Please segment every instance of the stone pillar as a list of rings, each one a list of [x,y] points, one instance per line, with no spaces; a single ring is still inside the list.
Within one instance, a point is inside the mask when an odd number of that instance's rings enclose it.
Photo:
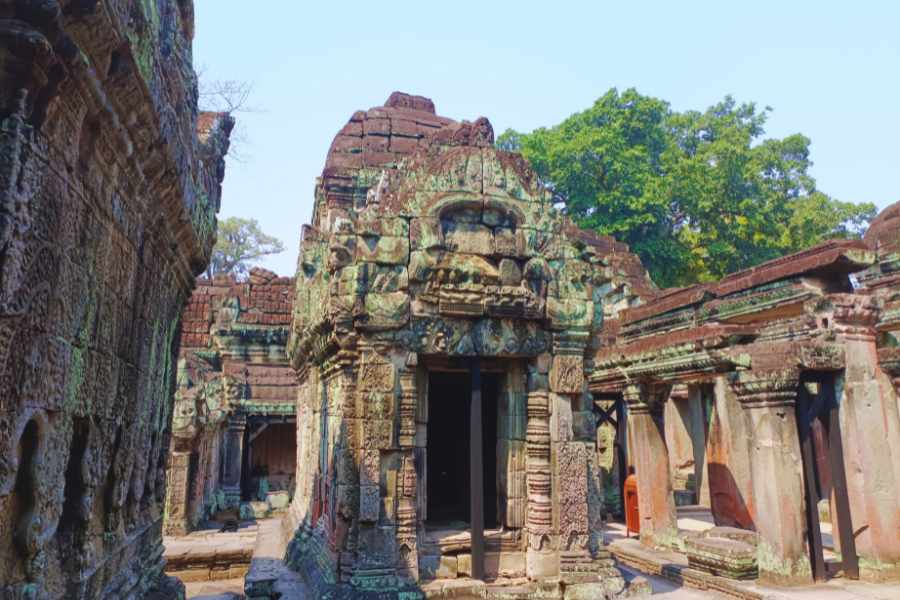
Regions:
[[[526,518],[526,527],[528,539],[526,558],[526,574],[531,579],[556,576],[559,570],[557,547],[558,540],[553,529],[552,518],[550,450],[549,401],[547,369],[540,358],[536,364],[529,367],[528,384],[526,441],[526,479],[528,496]]]
[[[795,410],[796,397],[799,383],[799,372],[795,369],[747,371],[730,374],[729,382],[749,421],[751,441],[750,446],[754,513],[759,536],[758,559],[760,581],[780,585],[800,585],[812,583],[812,575],[805,537],[805,491],[802,472],[803,468]]]
[[[667,402],[664,402],[662,411],[665,439],[669,457],[670,472],[676,506],[696,503],[696,471],[695,448],[698,444],[694,436],[694,430],[691,418],[690,394],[687,385],[682,384],[674,386]],[[699,446],[703,445],[702,437]]]
[[[835,327],[843,344],[845,355],[845,368],[842,393],[838,390],[840,425],[852,525],[862,576],[867,579],[900,579],[900,511],[897,506],[900,495],[900,414],[898,410],[896,384],[900,384],[900,379],[893,379],[879,366],[874,327],[878,316],[877,307],[868,296],[842,294],[833,296],[835,308]],[[889,362],[884,365],[896,376],[900,376],[900,363]]]
[[[640,521],[640,540],[650,546],[671,544],[677,534],[677,522],[672,483],[669,468],[669,458],[662,425],[658,420],[662,415],[663,406],[672,386],[665,384],[631,384],[624,389],[624,398],[628,406],[628,426],[633,444],[631,449],[637,480]]]
[[[222,465],[221,485],[225,496],[227,506],[239,506],[241,499],[241,487],[244,435],[246,427],[246,415],[234,414],[229,417],[224,439],[224,459]]]
[[[689,400],[689,417],[691,425],[692,448],[694,460],[695,492],[695,502],[702,506],[711,507],[707,452],[708,424],[704,403],[708,400],[704,393],[709,393],[709,386],[691,385],[688,388]]]
[[[724,375],[717,377],[713,390],[714,395],[706,447],[706,457],[710,507],[717,525],[732,526],[747,529],[755,529],[750,445],[751,437],[747,416]]]
[[[167,479],[165,534],[173,536],[182,536],[189,533],[188,513],[189,509],[189,491],[190,487],[188,479],[191,451],[173,451],[169,458],[169,469]]]
[[[398,442],[401,452],[401,463],[399,493],[397,515],[398,575],[414,581],[419,581],[416,512],[418,487],[415,458],[416,425],[415,421],[417,400],[418,396],[416,383],[416,354],[411,354],[412,360],[407,360],[407,370],[400,373],[400,394],[398,411],[399,417],[399,433]]]

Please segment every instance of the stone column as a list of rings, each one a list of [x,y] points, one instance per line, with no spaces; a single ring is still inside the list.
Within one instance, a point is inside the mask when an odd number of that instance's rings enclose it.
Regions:
[[[665,440],[669,456],[670,472],[676,505],[696,504],[696,472],[695,447],[703,445],[703,439],[698,443],[694,436],[695,432],[691,418],[691,405],[688,385],[681,384],[673,386],[668,402],[664,402],[662,411]]]
[[[241,499],[241,485],[244,436],[246,425],[246,416],[239,414],[230,415],[224,438],[224,459],[222,465],[221,485],[225,496],[227,506],[239,506]]]
[[[398,411],[399,417],[399,433],[398,442],[401,452],[401,467],[399,477],[399,492],[397,514],[398,575],[414,581],[419,579],[417,536],[417,518],[416,514],[418,486],[414,452],[416,437],[416,405],[418,396],[416,382],[416,362],[414,353],[407,362],[407,369],[400,374],[400,394]]]
[[[189,533],[188,513],[189,499],[189,483],[188,479],[191,451],[174,451],[170,453],[166,500],[166,515],[164,531],[166,535],[181,536]]]
[[[803,468],[795,410],[796,397],[799,383],[799,372],[795,369],[747,371],[730,374],[729,382],[749,421],[752,483],[754,512],[759,539],[758,556],[760,581],[781,585],[800,585],[812,583],[812,574],[805,538],[805,491],[802,472]]]
[[[672,386],[665,384],[631,384],[624,389],[624,398],[628,407],[628,426],[633,444],[631,449],[637,480],[640,521],[640,540],[650,546],[671,544],[677,534],[677,522],[667,447],[665,441],[664,430],[659,421],[664,405]]]
[[[708,460],[706,451],[708,434],[706,413],[704,406],[706,399],[704,395],[704,385],[690,385],[688,389],[689,399],[689,415],[691,426],[692,448],[694,463],[696,503],[702,506],[711,507],[711,502],[709,485]]]
[[[538,364],[529,367],[528,382],[526,443],[526,480],[528,498],[526,516],[526,528],[528,539],[526,558],[526,574],[531,579],[556,576],[560,570],[557,551],[559,537],[554,534],[552,518],[550,447],[549,400],[547,370],[539,359]]]
[[[871,579],[900,578],[900,511],[897,506],[900,495],[900,414],[898,410],[896,384],[900,384],[900,379],[893,379],[879,366],[874,327],[878,317],[878,308],[868,296],[842,294],[832,296],[835,307],[835,327],[844,346],[845,366],[842,394],[838,397],[841,433],[852,525],[863,578]],[[896,376],[900,375],[900,361],[887,361],[884,365]]]

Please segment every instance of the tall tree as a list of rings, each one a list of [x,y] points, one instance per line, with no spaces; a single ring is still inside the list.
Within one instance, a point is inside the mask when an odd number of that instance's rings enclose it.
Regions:
[[[642,260],[659,286],[671,286],[713,280],[726,274],[805,247],[831,237],[858,237],[875,213],[875,205],[840,202],[817,190],[810,172],[809,139],[797,133],[782,139],[763,139],[769,108],[759,110],[753,103],[739,104],[730,97],[704,111],[674,112],[667,102],[630,89],[621,93],[612,88],[585,111],[574,114],[556,126],[523,134],[510,129],[497,139],[498,148],[523,152],[558,203],[578,224],[627,242]]]
[[[284,244],[278,239],[263,232],[256,220],[231,217],[219,222],[217,233],[217,239],[207,271],[207,276],[211,278],[215,275],[222,274],[231,274],[241,277],[246,276],[253,262],[265,256],[279,253],[284,251]]]

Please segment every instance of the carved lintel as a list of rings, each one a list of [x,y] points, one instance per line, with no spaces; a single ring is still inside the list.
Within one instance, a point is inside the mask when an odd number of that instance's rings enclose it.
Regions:
[[[801,368],[813,370],[824,370],[831,371],[843,369],[845,364],[845,354],[844,349],[841,345],[835,344],[806,344],[800,347],[799,363]]]
[[[745,409],[761,407],[774,407],[793,406],[796,400],[797,390],[799,382],[799,370],[792,367],[781,369],[741,371],[729,374],[729,382],[737,399]]]
[[[631,383],[624,388],[623,393],[623,397],[627,404],[629,412],[633,414],[638,414],[655,413],[662,410],[665,401],[669,398],[673,384],[665,383]]]

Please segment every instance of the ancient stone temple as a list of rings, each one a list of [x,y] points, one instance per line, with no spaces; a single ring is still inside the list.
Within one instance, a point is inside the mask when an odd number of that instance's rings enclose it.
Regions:
[[[182,535],[195,528],[200,521],[223,509],[239,508],[243,502],[261,501],[275,508],[286,508],[293,486],[296,464],[296,426],[294,418],[297,391],[293,372],[287,361],[286,348],[294,289],[293,278],[280,278],[265,269],[253,268],[247,280],[238,282],[232,275],[200,281],[183,313],[169,463],[165,530],[168,535]]]
[[[197,274],[208,261],[213,242],[228,138],[233,122],[226,114],[198,115],[196,78],[191,63],[192,2],[111,0],[77,1],[0,0],[0,383],[0,597],[14,599],[136,599],[155,589],[160,598],[178,598],[178,587],[162,576],[161,544],[166,457],[168,453],[179,317]]]
[[[484,581],[518,582],[518,592],[586,598],[621,592],[625,584],[600,540],[601,496],[596,460],[593,403],[587,384],[606,322],[654,291],[637,258],[620,243],[579,230],[559,214],[522,156],[495,150],[489,121],[457,122],[437,116],[430,99],[394,93],[383,107],[355,113],[335,138],[317,188],[312,224],[303,229],[289,355],[299,377],[297,486],[290,514],[290,528],[296,531],[287,556],[318,591],[354,597],[390,591],[413,593],[432,580],[459,580],[476,592]]]

